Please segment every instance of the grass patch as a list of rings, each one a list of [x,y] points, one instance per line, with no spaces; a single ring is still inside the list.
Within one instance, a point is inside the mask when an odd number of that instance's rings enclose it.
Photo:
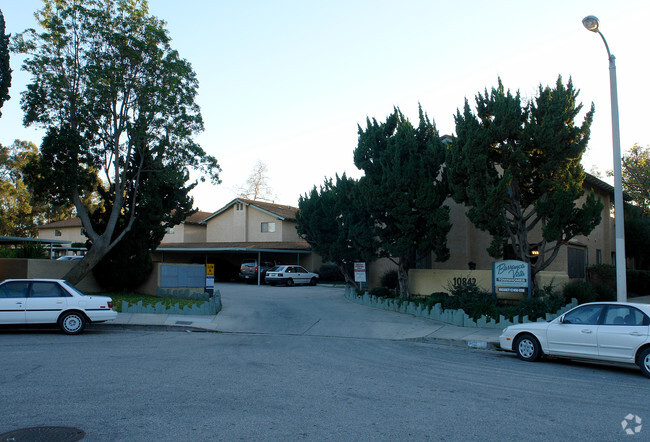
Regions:
[[[190,307],[194,305],[201,306],[205,301],[192,300],[177,298],[167,298],[131,293],[102,293],[103,296],[108,296],[112,298],[115,311],[120,312],[122,311],[122,301],[126,301],[130,307],[137,304],[141,300],[143,306],[149,305],[154,306],[159,302],[163,305],[168,308],[178,304],[181,309],[186,306]]]

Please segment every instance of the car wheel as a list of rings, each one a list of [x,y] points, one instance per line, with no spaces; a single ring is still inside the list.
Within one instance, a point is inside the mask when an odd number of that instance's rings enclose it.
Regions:
[[[642,351],[638,358],[638,365],[640,368],[643,375],[647,377],[650,377],[650,348],[646,348],[646,349]]]
[[[310,285],[312,286],[316,286],[317,284],[317,280],[316,278],[312,278],[310,281]]]
[[[532,335],[526,334],[517,338],[514,344],[514,348],[517,355],[521,360],[532,362],[538,360],[541,354],[540,344]]]
[[[74,335],[81,333],[85,327],[85,320],[84,316],[80,313],[76,312],[69,312],[62,315],[59,320],[58,324],[61,329],[65,334]]]
[[[293,287],[294,283],[293,279],[288,279],[287,282],[287,286],[291,287],[292,285]]]

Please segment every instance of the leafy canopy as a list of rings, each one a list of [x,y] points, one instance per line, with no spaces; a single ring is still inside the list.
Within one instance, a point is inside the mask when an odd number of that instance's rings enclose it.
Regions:
[[[378,245],[373,234],[373,223],[360,200],[358,193],[358,182],[344,174],[340,178],[337,174],[335,183],[331,178],[325,180],[319,191],[315,186],[310,192],[299,198],[299,210],[296,216],[298,234],[306,240],[317,254],[321,256],[324,262],[331,262],[335,263],[343,275],[347,283],[358,288],[352,274],[352,264],[357,261],[372,261],[378,249]]]
[[[44,0],[44,7],[35,14],[42,31],[29,30],[13,39],[14,49],[29,56],[22,67],[33,76],[21,100],[25,124],[44,126],[48,131],[41,150],[41,155],[30,171],[31,182],[57,201],[72,200],[92,244],[88,254],[65,279],[76,282],[126,235],[136,220],[144,175],[161,169],[147,170],[148,164],[155,164],[184,178],[183,185],[186,189],[189,169],[200,170],[215,183],[219,182],[219,168],[216,158],[206,154],[192,137],[204,128],[200,110],[195,101],[198,89],[198,82],[190,64],[173,49],[163,21],[149,15],[147,1],[141,0]],[[103,206],[110,211],[106,223],[96,224],[91,220],[91,210],[83,204],[83,197],[91,191],[96,175],[100,175],[108,192],[102,192]]]
[[[437,261],[447,260],[449,256],[446,239],[451,226],[449,219],[449,208],[442,204],[449,195],[447,183],[442,173],[445,159],[445,150],[435,126],[419,107],[419,125],[415,128],[397,107],[383,124],[367,118],[366,130],[359,127],[358,145],[354,152],[354,164],[365,173],[359,181],[359,196],[373,222],[374,234],[379,242],[379,254],[395,260],[399,267],[398,274],[401,296],[408,297],[408,272],[418,256],[426,256],[434,252]]]
[[[2,11],[0,9],[0,110],[5,102],[10,99],[9,90],[11,83],[11,77],[12,71],[10,68],[9,42],[10,36],[5,34],[5,23]],[[2,114],[0,111],[0,118]]]
[[[447,157],[447,171],[454,199],[468,207],[467,215],[474,225],[492,235],[493,239],[489,252],[493,257],[502,257],[507,243],[517,259],[534,263],[534,274],[546,268],[557,255],[562,244],[578,235],[588,235],[599,222],[603,204],[590,194],[582,200],[584,175],[580,161],[587,146],[594,111],[593,104],[580,125],[573,123],[583,108],[576,100],[578,95],[570,79],[565,86],[559,76],[554,88],[540,86],[536,98],[523,104],[519,93],[513,94],[505,90],[500,80],[497,87],[476,96],[476,113],[472,112],[467,99],[462,114],[459,110],[455,116],[456,134]]]

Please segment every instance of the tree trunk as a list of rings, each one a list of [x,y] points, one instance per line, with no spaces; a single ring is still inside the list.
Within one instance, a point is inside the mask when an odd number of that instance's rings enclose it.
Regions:
[[[108,245],[100,236],[100,240],[94,243],[82,260],[78,261],[76,265],[63,276],[63,279],[67,281],[72,285],[76,285],[84,279],[101,260],[108,251]]]
[[[349,273],[342,262],[336,262],[336,264],[340,271],[343,275],[346,283],[347,284],[351,286],[358,292],[360,289],[359,285],[357,283],[354,279]]]
[[[408,274],[409,268],[408,261],[405,257],[401,257],[399,261],[398,270],[398,282],[400,297],[407,299],[410,299],[409,285],[408,278]]]

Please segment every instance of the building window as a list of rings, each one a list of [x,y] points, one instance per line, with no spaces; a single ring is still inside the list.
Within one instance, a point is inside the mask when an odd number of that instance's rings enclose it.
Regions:
[[[602,250],[600,249],[596,249],[596,264],[602,264]]]
[[[568,274],[569,278],[585,278],[585,274],[586,262],[585,255],[586,257],[585,249],[579,248],[574,248],[571,247],[567,248],[568,258]]]
[[[235,210],[240,211],[241,211],[245,208],[244,207],[243,203],[236,203],[235,208]]]
[[[56,235],[54,236],[60,237],[58,236],[62,236],[62,232],[59,230],[55,230],[54,234]]]
[[[261,232],[266,233],[273,233],[276,231],[276,227],[274,222],[262,222],[261,225]]]

